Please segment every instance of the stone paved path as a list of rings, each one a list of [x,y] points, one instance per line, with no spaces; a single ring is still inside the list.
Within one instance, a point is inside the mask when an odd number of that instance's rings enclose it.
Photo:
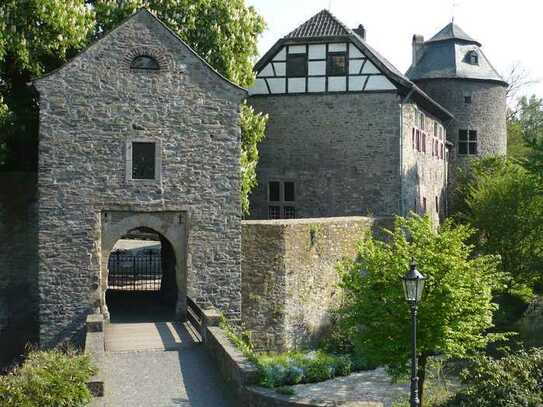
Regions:
[[[188,325],[182,324],[152,323],[148,324],[116,324],[106,327],[106,343],[109,343],[109,350],[106,354],[103,368],[105,373],[106,391],[105,397],[96,400],[91,407],[172,407],[176,406],[189,407],[236,407],[236,403],[224,384],[214,363]],[[130,335],[134,347],[138,350],[130,349]],[[163,348],[176,350],[164,351]]]
[[[325,382],[292,386],[292,388],[297,396],[304,398],[329,401],[351,401],[356,400],[379,401],[383,402],[385,407],[390,407],[394,401],[404,398],[409,397],[409,385],[401,383],[397,384],[392,383],[390,378],[383,368],[379,368],[374,370],[354,373],[349,376],[336,378]]]

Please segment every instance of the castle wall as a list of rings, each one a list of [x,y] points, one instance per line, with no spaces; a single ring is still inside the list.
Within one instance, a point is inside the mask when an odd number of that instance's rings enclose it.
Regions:
[[[37,216],[36,173],[0,173],[0,368],[11,361],[13,357],[23,353],[26,344],[36,342],[38,334],[38,297],[37,282],[38,278],[37,237]]]
[[[40,343],[45,346],[76,338],[82,331],[87,314],[101,307],[100,266],[109,253],[102,253],[102,217],[108,213],[123,212],[146,213],[181,212],[187,231],[186,263],[188,278],[188,294],[199,303],[209,303],[221,309],[229,318],[239,319],[241,312],[240,249],[241,245],[239,104],[245,93],[218,76],[146,11],[142,11],[58,71],[34,83],[40,93],[39,228]],[[141,181],[131,179],[130,145],[132,141],[141,139],[157,143],[157,179]],[[160,63],[160,71],[142,71],[129,68],[134,56],[149,54]]]
[[[402,182],[403,212],[406,216],[410,212],[425,214],[431,217],[436,225],[446,216],[447,208],[447,187],[448,165],[444,135],[442,140],[433,136],[433,121],[437,119],[431,117],[425,112],[430,128],[426,132],[426,144],[425,151],[418,151],[413,145],[413,130],[416,126],[416,118],[417,106],[412,103],[402,104],[402,118],[403,132],[402,149],[403,153],[402,160]],[[439,149],[443,144],[444,151],[443,158],[439,155],[432,155],[432,141],[437,141]],[[426,198],[426,213],[423,207]]]
[[[340,218],[284,220],[242,221],[242,322],[250,334],[252,342],[259,350],[280,351],[298,348],[316,342],[329,327],[330,313],[340,300],[341,294],[337,286],[339,279],[337,265],[340,260],[354,258],[358,241],[363,238],[365,233],[378,233],[382,227],[391,227],[391,218],[344,217]]]
[[[391,215],[399,212],[400,194],[399,162],[400,114],[399,97],[394,91],[359,94],[294,95],[282,96],[253,96],[248,101],[256,110],[270,115],[267,136],[259,147],[260,159],[257,169],[258,185],[251,195],[251,217],[255,219],[268,219],[268,206],[275,204],[268,202],[268,182],[273,181],[295,181],[295,202],[290,204],[296,208],[296,218],[365,215]]]

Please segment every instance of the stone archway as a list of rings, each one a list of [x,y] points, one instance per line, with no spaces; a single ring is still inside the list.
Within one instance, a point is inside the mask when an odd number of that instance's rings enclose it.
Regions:
[[[115,243],[129,232],[136,229],[147,229],[155,231],[165,239],[173,252],[171,258],[175,258],[175,277],[177,289],[177,299],[175,307],[175,315],[177,320],[186,320],[187,273],[187,237],[186,216],[185,212],[144,212],[122,211],[102,211],[101,216],[100,259],[100,303],[101,311],[107,320],[109,317],[109,312],[106,301],[105,295],[108,285],[108,260]]]

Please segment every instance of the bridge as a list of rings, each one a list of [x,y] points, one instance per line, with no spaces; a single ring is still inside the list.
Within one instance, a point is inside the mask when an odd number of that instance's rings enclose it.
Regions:
[[[100,315],[89,316],[87,323],[87,333],[86,350],[99,368],[99,372],[89,385],[96,397],[91,405],[93,407],[152,406],[215,407],[234,407],[238,405],[232,386],[226,383],[204,342],[205,332],[208,324],[217,325],[220,315],[215,311],[204,311],[188,298],[188,322],[182,322],[161,320],[150,322],[126,321],[104,322]]]

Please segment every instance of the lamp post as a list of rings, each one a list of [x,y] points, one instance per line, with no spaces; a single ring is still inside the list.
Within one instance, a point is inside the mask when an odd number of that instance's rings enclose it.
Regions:
[[[406,301],[410,304],[412,324],[412,350],[411,373],[411,386],[410,407],[420,407],[420,402],[418,392],[417,360],[416,351],[416,327],[417,305],[421,299],[425,281],[425,277],[417,270],[417,266],[415,260],[413,259],[409,270],[403,278],[402,282]]]

